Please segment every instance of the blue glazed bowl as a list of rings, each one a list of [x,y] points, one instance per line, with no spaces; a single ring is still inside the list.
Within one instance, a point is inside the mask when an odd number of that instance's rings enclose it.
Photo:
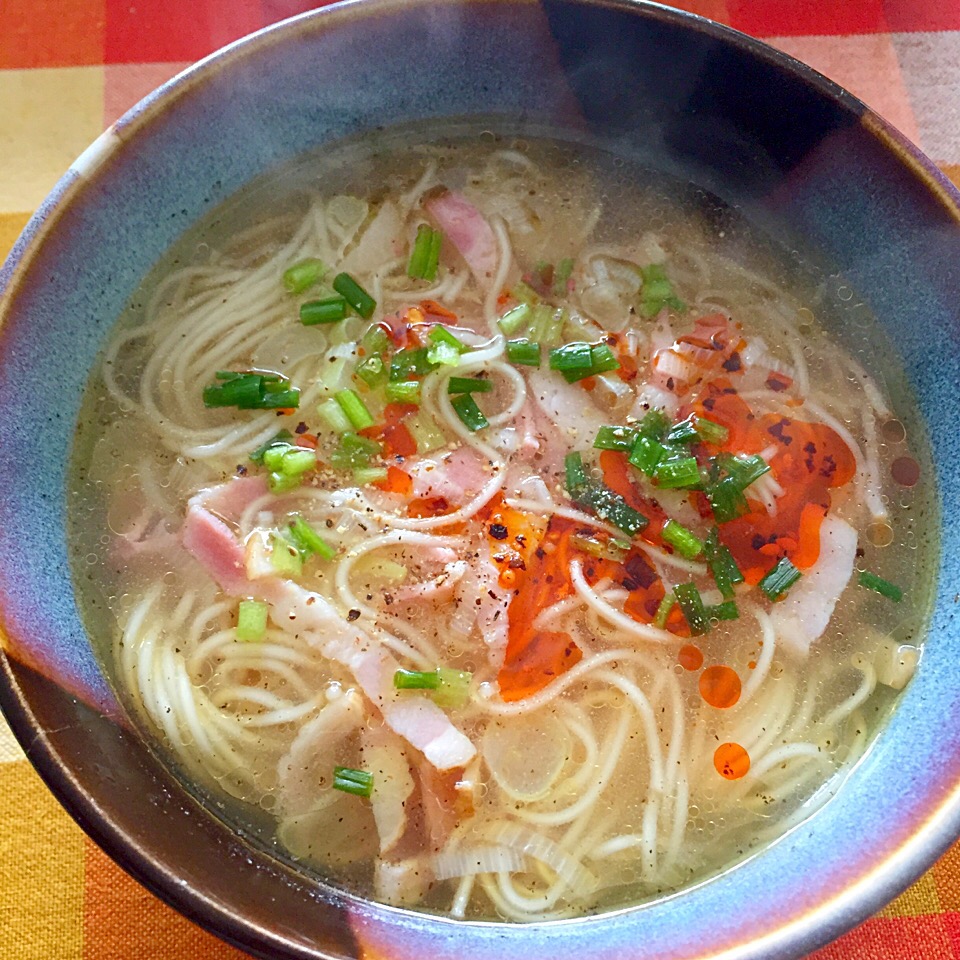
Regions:
[[[958,496],[960,345],[955,303],[960,284],[960,197],[918,152],[856,99],[800,64],[751,39],[696,17],[627,0],[365,0],[296,18],[228,48],[171,81],[119,121],[78,159],[29,224],[0,273],[0,390],[5,408],[0,423],[0,609],[4,630],[0,698],[9,721],[46,782],[92,837],[131,873],[183,913],[259,957],[290,958],[377,956],[450,960],[795,957],[815,948],[862,920],[914,880],[955,837],[960,819],[960,638],[956,602],[960,525],[951,521]],[[780,841],[722,876],[659,902],[597,918],[524,926],[449,922],[360,901],[291,870],[208,813],[179,785],[124,721],[78,618],[65,541],[65,473],[84,383],[110,327],[149,268],[183,231],[266,168],[334,139],[398,122],[481,114],[584,134],[656,168],[698,183],[770,231],[801,238],[837,266],[867,300],[896,346],[930,429],[941,502],[948,512],[931,633],[919,670],[872,749],[825,808]]]

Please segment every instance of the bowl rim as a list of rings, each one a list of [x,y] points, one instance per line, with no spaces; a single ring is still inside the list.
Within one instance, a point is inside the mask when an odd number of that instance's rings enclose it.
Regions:
[[[238,61],[313,30],[336,29],[340,20],[352,21],[417,6],[535,5],[538,0],[342,0],[268,25],[217,50],[183,70],[141,100],[99,136],[69,168],[31,218],[0,270],[0,330],[38,251],[64,211],[82,195],[94,177],[106,175],[124,144],[175,106],[180,97]],[[195,888],[181,886],[173,874],[143,852],[132,838],[103,815],[94,798],[84,792],[46,730],[42,730],[13,673],[4,644],[3,614],[0,610],[0,707],[34,767],[58,800],[83,829],[117,864],[169,905],[234,946],[271,956],[301,957],[308,960],[326,956],[257,926]],[[955,784],[907,841],[855,884],[757,940],[706,956],[731,960],[792,955],[819,947],[860,922],[919,877],[960,832],[960,782]],[[797,77],[843,110],[855,114],[862,126],[892,152],[960,224],[960,193],[936,165],[898,131],[849,92],[814,69],[762,41],[704,17],[647,0],[567,0],[574,6],[610,8],[632,15],[658,20],[709,36]],[[431,916],[431,920],[464,929],[481,924]],[[697,884],[655,902],[628,909],[646,909],[684,894]],[[613,911],[591,921],[617,916],[623,911]],[[545,925],[559,928],[568,920]]]

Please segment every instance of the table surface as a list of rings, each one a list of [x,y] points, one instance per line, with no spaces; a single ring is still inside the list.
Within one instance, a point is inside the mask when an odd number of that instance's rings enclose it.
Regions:
[[[0,0],[0,260],[31,214],[69,164],[98,133],[153,88],[214,49],[260,27],[319,5],[303,0]],[[82,832],[46,790],[0,718],[0,957],[6,960],[240,960],[244,955],[190,924],[126,876]],[[754,35],[807,63],[852,91],[916,143],[960,186],[960,0],[687,0],[674,4]],[[960,844],[891,905],[834,944],[816,953],[811,960],[960,960]]]

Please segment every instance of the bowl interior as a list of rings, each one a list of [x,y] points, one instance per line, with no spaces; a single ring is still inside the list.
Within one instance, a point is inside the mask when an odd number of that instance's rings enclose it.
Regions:
[[[918,673],[876,744],[843,786],[841,797],[779,842],[717,880],[616,917],[522,927],[453,924],[359,901],[292,872],[205,813],[128,729],[80,625],[67,561],[65,475],[82,390],[103,340],[141,279],[182,232],[263,170],[332,140],[402,122],[486,115],[534,130],[550,127],[590,140],[710,191],[763,229],[817,249],[861,296],[895,346],[928,427],[942,503],[955,502],[960,355],[953,299],[960,286],[960,235],[957,197],[926,162],[856,100],[780,54],[709,22],[651,5],[560,0],[541,2],[350,2],[271,28],[192,69],[135,108],[77,162],[37,214],[0,273],[0,380],[8,397],[0,444],[18,453],[0,461],[0,481],[9,493],[0,503],[0,599],[5,635],[3,706],[42,775],[85,828],[128,869],[183,912],[258,955],[280,957],[355,956],[363,945],[396,957],[623,956],[670,957],[800,955],[852,925],[912,880],[952,837],[957,826],[960,757],[943,731],[959,729],[954,588],[960,530],[947,523],[941,533],[942,565],[928,647]],[[410,50],[430,50],[410,84]],[[816,882],[797,883],[796,863]]]

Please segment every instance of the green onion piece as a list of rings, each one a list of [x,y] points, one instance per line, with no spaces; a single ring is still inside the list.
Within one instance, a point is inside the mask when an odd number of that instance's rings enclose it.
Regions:
[[[698,589],[693,582],[678,585],[673,589],[677,601],[693,635],[701,635],[707,632],[710,626],[708,616]]]
[[[439,685],[431,696],[434,701],[443,708],[454,709],[464,706],[468,701],[472,676],[470,672],[441,667],[436,670],[439,680]]]
[[[268,617],[268,605],[263,602],[251,600],[241,600],[238,606],[238,617],[236,631],[236,640],[244,642],[254,642],[262,640],[265,634]]]
[[[719,543],[718,529],[714,527],[704,542],[704,549],[710,569],[717,586],[725,600],[731,600],[735,597],[734,585],[744,582],[744,577],[729,549],[724,545]]]
[[[386,397],[389,402],[419,405],[420,401],[420,392],[421,386],[419,381],[414,380],[410,381],[388,382],[385,389]]]
[[[447,438],[434,419],[421,410],[417,414],[406,419],[405,424],[416,442],[418,454],[424,454],[442,448],[447,444]]]
[[[726,442],[729,437],[729,432],[728,428],[714,422],[698,416],[693,417],[695,429],[701,440],[705,442],[717,445],[721,445]]]
[[[652,318],[665,306],[669,306],[678,311],[684,310],[685,306],[676,295],[673,287],[667,277],[661,264],[652,264],[640,270],[643,282],[641,293],[640,312],[646,318]]]
[[[290,431],[286,429],[282,429],[271,438],[257,448],[249,455],[249,459],[253,462],[262,465],[264,461],[264,456],[266,452],[270,447],[284,443],[293,437]]]
[[[270,561],[273,568],[279,575],[289,577],[298,576],[302,573],[303,559],[298,549],[284,538],[276,534],[272,534],[270,540],[271,549],[270,556]]]
[[[696,459],[692,457],[672,456],[660,461],[654,471],[653,476],[659,486],[665,488],[688,488],[698,486],[701,480],[699,469]]]
[[[734,481],[741,491],[745,491],[749,486],[762,476],[770,471],[770,466],[761,456],[740,454],[733,456],[726,454],[721,454],[717,459],[718,466],[725,470]]]
[[[258,405],[256,409],[284,409],[291,408],[296,409],[299,405],[300,393],[299,389],[295,389],[270,391],[266,393],[264,397]]]
[[[289,529],[292,540],[299,550],[302,556],[309,556],[315,554],[326,561],[334,558],[336,554],[336,549],[329,544],[299,515],[295,515],[289,523]]]
[[[263,464],[270,470],[282,472],[282,467],[284,455],[291,447],[290,443],[274,443],[265,450],[262,459]]]
[[[652,624],[659,629],[665,629],[669,615],[676,603],[676,598],[673,593],[668,593],[663,598],[659,604]]]
[[[471,394],[465,393],[457,396],[451,400],[451,404],[461,421],[470,431],[475,432],[490,425],[488,421],[473,399]]]
[[[338,296],[319,300],[306,302],[301,305],[299,314],[301,323],[305,325],[314,325],[336,323],[345,319],[348,305],[346,299]]]
[[[533,314],[528,331],[531,339],[546,346],[553,346],[559,343],[566,317],[565,311],[561,308],[557,310],[548,304],[538,303],[533,309]]]
[[[554,276],[552,288],[552,292],[555,297],[563,297],[567,292],[567,283],[572,273],[574,262],[572,258],[564,258],[557,263],[554,269]]]
[[[373,773],[340,766],[335,766],[333,788],[343,792],[366,798],[371,797],[374,781]]]
[[[578,452],[571,452],[565,456],[564,462],[565,466],[566,489],[571,496],[575,496],[577,490],[586,484],[588,479],[587,474],[582,459],[582,455]]]
[[[788,558],[782,557],[777,563],[759,582],[759,587],[771,601],[779,600],[801,577],[801,573]]]
[[[717,482],[706,486],[704,492],[711,506],[716,522],[722,524],[733,520],[745,514],[750,510],[741,489],[734,478],[729,476]]]
[[[349,421],[354,430],[358,431],[374,425],[375,420],[363,401],[356,392],[348,388],[337,392],[334,397]]]
[[[576,372],[585,377],[592,366],[591,346],[590,342],[580,341],[566,344],[549,352],[549,369],[563,372]]]
[[[315,452],[311,449],[294,446],[289,446],[283,453],[281,462],[279,466],[279,472],[289,477],[298,477],[312,469],[316,468],[317,462]],[[273,447],[267,454],[271,453],[277,448]]]
[[[353,474],[354,483],[358,486],[362,486],[382,482],[387,479],[388,473],[386,467],[361,467],[354,469]]]
[[[427,359],[433,365],[458,366],[461,361],[461,351],[456,347],[446,342],[438,342],[427,348]]]
[[[517,332],[527,323],[531,316],[531,306],[527,303],[522,303],[512,308],[499,318],[497,322],[499,328],[504,335],[509,336]]]
[[[690,416],[684,420],[673,425],[668,431],[664,439],[664,443],[669,444],[688,444],[700,438],[695,426],[694,417]]]
[[[600,428],[594,440],[593,447],[597,449],[631,452],[638,435],[635,428],[625,426],[605,425]]]
[[[887,598],[897,603],[901,602],[903,595],[902,589],[896,585],[868,571],[864,571],[859,574],[858,581],[859,585],[878,593]]]
[[[394,672],[394,688],[399,689],[421,689],[434,690],[438,688],[440,683],[440,678],[438,670],[426,671],[413,671],[400,668]]]
[[[487,379],[454,377],[450,377],[448,384],[448,393],[452,395],[454,394],[473,393],[484,393],[493,391],[493,382]]]
[[[437,324],[430,331],[427,338],[434,344],[445,344],[456,349],[458,353],[464,353],[470,349],[467,345],[462,342],[443,325]]]
[[[724,602],[716,605],[709,605],[705,607],[706,613],[710,620],[715,620],[726,621],[739,619],[739,611],[736,603],[732,600],[728,600]]]
[[[371,459],[381,453],[380,444],[373,440],[359,436],[354,433],[346,433],[341,436],[338,446],[331,456],[331,465],[337,469],[355,469],[370,466]]]
[[[663,441],[667,431],[670,426],[670,422],[664,414],[658,410],[650,410],[644,417],[637,428],[640,435],[658,441]]]
[[[289,382],[277,375],[248,372],[235,373],[228,371],[219,371],[217,377],[222,383],[205,387],[202,394],[204,404],[208,407],[236,406],[240,409],[273,409],[299,406],[299,389],[289,387]]]
[[[376,302],[348,273],[340,273],[335,278],[332,285],[334,290],[343,297],[354,311],[365,319],[370,319],[376,307]]]
[[[667,448],[657,440],[642,434],[640,434],[636,439],[628,459],[631,464],[635,466],[648,476],[653,476],[659,464],[668,456],[669,452]]]
[[[593,376],[619,369],[620,365],[616,356],[606,343],[591,345],[591,364],[587,372],[582,376],[579,371],[563,371],[563,375],[569,384],[582,379],[586,376]]]
[[[520,280],[511,292],[511,296],[515,299],[529,306],[533,306],[539,304],[540,298],[536,291],[525,282],[526,281]]]
[[[271,471],[268,476],[268,486],[271,492],[278,494],[290,491],[299,487],[302,481],[302,474],[289,475],[279,471]]]
[[[662,528],[662,537],[664,541],[675,548],[677,552],[687,559],[692,559],[698,556],[703,551],[704,543],[681,524],[669,518]]]
[[[609,522],[631,536],[641,532],[649,523],[649,519],[629,505],[625,499],[599,482],[588,482],[581,485],[575,492],[571,491],[573,498],[578,505],[591,510],[601,519]]]
[[[402,350],[395,354],[391,362],[389,378],[393,382],[410,380],[415,376],[423,376],[435,368],[435,364],[428,359],[428,348],[409,348]]]
[[[439,254],[442,241],[442,232],[434,230],[427,224],[420,224],[408,264],[407,273],[410,278],[415,279],[434,280],[438,269]]]
[[[506,347],[507,360],[515,364],[536,367],[540,367],[541,359],[541,348],[539,343],[524,339],[507,340]]]
[[[322,279],[328,269],[322,261],[316,258],[309,258],[293,265],[286,270],[283,275],[283,283],[288,292],[292,294],[298,294],[305,291]]]
[[[360,344],[366,356],[382,355],[389,345],[389,336],[387,330],[379,323],[375,323],[369,327],[361,339]]]
[[[372,356],[365,359],[358,364],[354,374],[371,388],[375,388],[383,384],[387,379],[388,371],[386,366],[380,356]]]
[[[570,543],[572,547],[590,555],[611,560],[615,562],[623,562],[630,548],[630,542],[615,540],[603,541],[594,537],[574,533],[570,538]]]
[[[338,402],[331,397],[319,404],[317,410],[320,415],[333,432],[339,435],[351,432],[354,428]]]

